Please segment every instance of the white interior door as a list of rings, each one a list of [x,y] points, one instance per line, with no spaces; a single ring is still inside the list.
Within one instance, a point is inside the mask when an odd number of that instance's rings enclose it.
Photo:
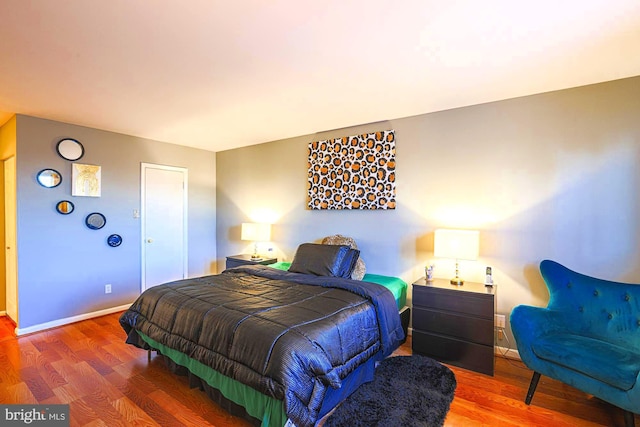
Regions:
[[[142,231],[142,290],[167,282],[186,278],[188,270],[187,255],[187,190],[188,176],[187,169],[143,163],[141,171],[142,183],[142,204],[141,209]]]
[[[6,314],[18,325],[18,304],[17,281],[17,262],[16,247],[17,243],[16,232],[17,225],[16,220],[16,161],[15,157],[11,157],[4,161],[4,190],[5,198],[4,202],[5,210],[5,253],[6,275],[5,279],[6,285]]]

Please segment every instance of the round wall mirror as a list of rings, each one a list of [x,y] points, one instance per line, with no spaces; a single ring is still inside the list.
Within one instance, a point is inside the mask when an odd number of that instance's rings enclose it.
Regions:
[[[101,229],[106,223],[106,219],[104,215],[100,213],[94,212],[96,213],[92,213],[87,216],[85,222],[88,228],[95,230]]]
[[[74,208],[74,204],[72,202],[65,200],[58,202],[56,206],[56,209],[60,214],[67,215],[73,212]]]
[[[62,177],[59,172],[53,169],[45,169],[38,172],[37,176],[37,180],[39,184],[47,188],[52,188],[57,186],[62,182]]]
[[[74,161],[80,159],[84,154],[84,148],[82,144],[78,141],[74,139],[67,138],[59,141],[56,148],[59,155],[63,158],[67,160]]]

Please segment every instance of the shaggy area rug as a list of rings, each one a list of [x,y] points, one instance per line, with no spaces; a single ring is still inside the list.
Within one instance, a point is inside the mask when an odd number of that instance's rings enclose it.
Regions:
[[[376,369],[374,380],[361,386],[339,406],[325,421],[324,427],[391,426],[442,426],[454,396],[456,385],[455,375],[449,368],[426,356],[413,355],[391,357],[383,360]]]

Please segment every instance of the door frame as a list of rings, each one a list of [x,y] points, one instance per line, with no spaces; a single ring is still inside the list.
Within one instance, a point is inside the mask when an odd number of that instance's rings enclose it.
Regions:
[[[183,279],[188,276],[188,191],[188,168],[148,163],[141,162],[141,184],[140,188],[141,192],[140,208],[141,230],[141,281],[140,288],[142,293],[146,288],[146,223],[145,219],[146,215],[146,169],[157,169],[182,173],[184,177],[183,196],[183,245],[182,249],[183,253]]]
[[[5,250],[4,258],[5,262],[5,314],[18,325],[19,319],[19,306],[17,256],[17,228],[16,169],[17,167],[16,156],[11,156],[3,160],[3,172],[4,220],[3,226],[5,230],[4,236]],[[10,185],[7,184],[7,164],[11,163],[13,175],[11,178]],[[7,241],[7,230],[9,225],[13,228],[12,233],[13,241]],[[12,224],[7,224],[8,213],[11,209]],[[8,256],[8,251],[12,251],[13,257]],[[9,275],[12,271],[13,277],[9,281]],[[11,297],[14,297],[10,307],[9,301]],[[8,200],[10,193],[13,197],[12,200]],[[8,265],[11,260],[12,265]],[[13,188],[8,191],[10,186]],[[12,288],[10,293],[10,287]]]

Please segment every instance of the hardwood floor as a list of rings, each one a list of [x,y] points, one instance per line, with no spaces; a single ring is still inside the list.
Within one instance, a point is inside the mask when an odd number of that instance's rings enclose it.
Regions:
[[[6,317],[0,317],[0,404],[43,404],[70,403],[71,426],[211,426],[224,427],[249,426],[247,422],[231,416],[216,405],[201,390],[189,388],[185,377],[172,375],[157,356],[147,361],[147,353],[124,343],[125,335],[118,323],[118,313],[16,338],[6,333],[14,328]],[[559,382],[543,377],[530,406],[524,405],[524,398],[532,374],[521,362],[498,357],[496,361],[496,375],[492,377],[453,367],[458,387],[444,426],[624,426],[621,410]],[[411,354],[410,340],[396,351],[395,355]],[[636,416],[636,425],[640,425],[640,416]]]

